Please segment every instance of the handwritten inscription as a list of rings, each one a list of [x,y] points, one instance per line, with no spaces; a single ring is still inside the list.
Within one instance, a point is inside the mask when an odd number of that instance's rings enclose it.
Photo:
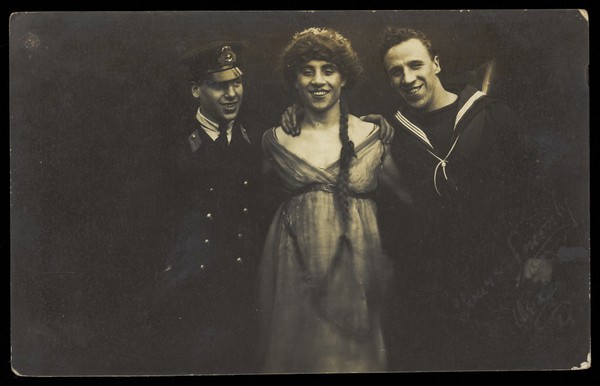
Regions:
[[[460,292],[459,297],[454,299],[453,302],[454,307],[458,309],[464,307],[468,309],[473,309],[479,301],[488,295],[493,287],[502,280],[502,276],[504,275],[504,271],[501,269],[495,269],[492,275],[491,275],[484,280],[482,285],[477,288],[472,292],[468,294],[462,291]]]
[[[514,257],[518,262],[522,262],[526,259],[534,259],[538,257],[544,257],[552,253],[552,249],[557,247],[557,243],[561,240],[565,240],[569,232],[579,225],[574,217],[570,207],[565,200],[561,203],[557,202],[554,191],[552,197],[554,212],[536,229],[532,233],[530,237],[525,240],[520,240],[519,237],[522,232],[514,230],[509,233],[507,243]]]
[[[552,209],[537,228],[530,225],[524,231],[514,230],[509,233],[507,242],[513,256],[518,263],[522,263],[528,259],[545,259],[553,255],[559,261],[567,260],[561,255],[574,255],[581,256],[581,248],[572,249],[559,248],[559,253],[555,252],[561,242],[566,242],[567,237],[571,231],[579,226],[566,199],[560,202],[556,198],[556,193],[552,191]],[[512,311],[515,323],[520,328],[532,328],[538,331],[544,330],[549,326],[562,327],[572,322],[572,304],[567,301],[558,301],[555,296],[560,284],[554,282],[540,288],[537,292],[521,297],[515,301]],[[528,221],[532,223],[535,219],[525,219],[521,225]],[[527,238],[522,235],[529,235]]]
[[[556,301],[555,294],[559,287],[556,283],[543,288],[538,292],[524,299],[518,299],[513,310],[513,314],[517,327],[531,327],[538,331],[542,331],[551,325],[553,326],[562,327],[572,322],[572,306],[570,302],[566,301]]]

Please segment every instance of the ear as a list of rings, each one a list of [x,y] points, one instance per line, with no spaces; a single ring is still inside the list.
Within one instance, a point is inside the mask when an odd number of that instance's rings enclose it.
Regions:
[[[346,84],[346,78],[342,78],[341,85],[341,87],[344,87]]]
[[[441,72],[441,68],[439,60],[439,58],[437,55],[433,58],[433,62],[435,74],[439,74]]]
[[[191,84],[191,91],[194,98],[199,98],[200,94],[200,85],[194,81],[192,81]]]

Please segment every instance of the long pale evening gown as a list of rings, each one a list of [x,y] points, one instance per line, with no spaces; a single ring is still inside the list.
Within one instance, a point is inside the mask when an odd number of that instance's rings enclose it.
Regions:
[[[349,210],[348,243],[341,242],[342,224],[340,213],[333,192],[339,170],[339,160],[325,168],[315,166],[288,150],[279,143],[274,128],[265,132],[262,143],[265,156],[279,176],[284,189],[291,195],[279,208],[270,226],[260,266],[260,303],[263,316],[261,353],[264,357],[264,371],[277,373],[334,372],[359,372],[384,371],[386,367],[386,356],[380,324],[379,303],[391,271],[388,260],[382,251],[376,216],[376,205],[369,196],[377,186],[385,155],[385,147],[378,138],[379,129],[376,125],[366,139],[355,147],[357,157],[352,159],[349,170],[350,205]]]

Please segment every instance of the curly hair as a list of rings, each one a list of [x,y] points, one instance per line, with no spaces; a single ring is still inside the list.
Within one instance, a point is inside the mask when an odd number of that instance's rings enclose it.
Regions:
[[[283,51],[282,58],[282,73],[285,83],[291,88],[295,84],[297,73],[301,66],[311,60],[323,60],[334,63],[346,81],[345,89],[350,89],[355,83],[362,71],[362,67],[359,62],[356,52],[353,49],[349,40],[336,31],[328,28],[320,28],[312,27],[295,34],[290,42]]]
[[[293,37],[291,41],[282,54],[284,79],[291,88],[295,82],[297,74],[302,65],[312,60],[324,60],[335,64],[346,81],[345,91],[355,83],[362,70],[356,52],[352,49],[350,41],[336,31],[331,29],[313,27],[297,33]],[[340,211],[342,223],[342,237],[346,239],[349,226],[349,171],[351,160],[355,157],[354,144],[350,139],[348,133],[348,109],[344,99],[340,97],[340,122],[339,135],[342,146],[340,154],[340,168],[337,180],[335,196],[337,205]]]
[[[350,228],[351,190],[349,186],[351,160],[356,157],[353,141],[349,137],[349,111],[344,97],[346,92],[355,84],[362,70],[356,54],[348,40],[339,33],[333,30],[325,28],[309,28],[294,35],[291,41],[285,49],[282,56],[282,71],[284,80],[289,87],[293,88],[302,65],[312,60],[323,60],[335,64],[346,83],[340,96],[339,137],[342,146],[340,152],[340,165],[334,192],[335,204],[341,223],[341,233],[338,238],[338,244],[328,269],[324,276],[320,278],[313,294],[313,299],[321,316],[328,320],[330,317],[327,306],[321,303],[332,281],[333,274],[343,259],[348,258],[344,252],[348,250],[352,253],[352,243],[348,235]],[[352,326],[347,326],[345,321],[341,323],[337,320],[330,320],[343,331],[359,337],[362,331]],[[353,265],[351,257],[347,264]]]
[[[386,27],[381,35],[380,44],[380,57],[383,58],[389,49],[410,39],[418,39],[425,46],[432,60],[436,55],[436,51],[428,37],[421,31],[409,28],[395,27]]]

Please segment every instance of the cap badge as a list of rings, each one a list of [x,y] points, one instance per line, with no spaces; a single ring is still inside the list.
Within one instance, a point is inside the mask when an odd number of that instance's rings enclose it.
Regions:
[[[230,46],[225,46],[221,48],[221,53],[218,59],[218,63],[222,66],[228,65],[233,63],[236,59],[236,55],[232,50]]]

